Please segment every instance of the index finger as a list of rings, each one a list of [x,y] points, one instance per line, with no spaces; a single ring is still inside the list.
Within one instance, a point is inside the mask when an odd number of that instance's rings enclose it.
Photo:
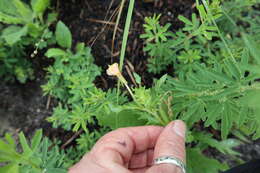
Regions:
[[[90,155],[94,156],[96,160],[100,162],[105,161],[102,163],[107,163],[108,160],[115,162],[119,164],[125,164],[129,162],[133,154],[142,152],[154,147],[158,138],[162,131],[164,127],[154,126],[144,126],[140,127],[134,127],[122,128],[111,132],[102,137],[95,145],[90,153]]]

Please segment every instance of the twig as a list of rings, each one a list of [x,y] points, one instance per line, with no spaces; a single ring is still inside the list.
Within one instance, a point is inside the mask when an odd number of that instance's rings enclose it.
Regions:
[[[101,20],[95,19],[92,19],[90,18],[85,20],[98,23],[100,23],[108,25],[115,25],[115,23],[113,22]]]
[[[107,24],[105,24],[105,25],[97,35],[94,39],[90,46],[91,47],[95,44],[96,40],[100,37],[105,30],[107,26]],[[111,21],[117,13],[118,12],[118,8],[117,10],[116,8],[108,20],[109,21]],[[107,17],[106,15],[105,19],[106,21],[106,17]]]
[[[122,0],[120,5],[118,7],[118,14],[115,27],[114,26],[114,30],[112,40],[111,51],[113,55],[114,49],[114,45],[116,34],[117,29],[119,24],[122,12],[124,6],[125,0]]]
[[[130,79],[131,79],[135,86],[135,87],[139,87],[138,86],[133,76],[129,67],[127,66],[129,65],[125,65],[126,69],[127,72],[130,77]]]
[[[76,138],[83,132],[83,129],[81,129],[77,132],[68,140],[61,146],[61,149],[63,149],[68,145]]]
[[[49,94],[47,101],[46,108],[48,111],[50,104],[51,100],[51,96]]]
[[[126,62],[132,71],[135,72],[133,64],[128,60],[126,58]]]

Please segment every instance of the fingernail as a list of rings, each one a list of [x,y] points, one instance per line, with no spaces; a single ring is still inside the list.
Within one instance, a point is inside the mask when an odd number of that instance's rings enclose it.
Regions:
[[[183,138],[185,138],[186,128],[185,124],[180,120],[175,120],[177,121],[174,121],[172,129],[173,129],[174,133],[175,133]]]

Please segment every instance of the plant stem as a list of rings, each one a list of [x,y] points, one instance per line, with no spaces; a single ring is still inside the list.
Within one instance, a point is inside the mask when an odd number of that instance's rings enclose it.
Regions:
[[[120,71],[122,71],[125,55],[127,41],[128,39],[129,32],[132,16],[135,0],[130,0],[130,2],[128,8],[127,16],[123,35],[122,47],[121,45],[120,60],[119,67]],[[118,80],[117,89],[117,102],[119,98],[119,96],[120,83]],[[123,6],[123,3],[122,4]]]
[[[120,57],[120,61],[119,68],[120,66],[120,71],[122,71],[123,64],[125,56],[126,46],[128,38],[129,32],[132,16],[135,0],[130,0],[129,4],[128,9],[127,15],[126,22],[123,35],[123,39],[121,49]]]

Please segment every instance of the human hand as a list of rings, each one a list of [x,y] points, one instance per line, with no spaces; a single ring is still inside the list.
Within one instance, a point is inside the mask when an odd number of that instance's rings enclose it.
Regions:
[[[85,155],[80,162],[69,169],[69,173],[181,173],[181,169],[173,164],[159,164],[153,165],[154,159],[163,156],[173,156],[185,163],[185,125],[181,120],[177,120],[167,125],[165,128],[157,126],[148,126],[134,127],[122,128],[111,132],[102,137],[95,145],[90,152]]]

